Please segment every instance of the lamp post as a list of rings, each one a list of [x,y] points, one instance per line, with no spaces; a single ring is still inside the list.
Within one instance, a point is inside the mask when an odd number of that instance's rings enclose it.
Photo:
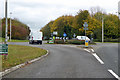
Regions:
[[[8,27],[7,14],[7,0],[5,0],[5,12],[6,24],[5,37],[5,44],[7,44],[7,39]]]
[[[10,12],[10,42],[11,40],[11,18],[12,12]]]
[[[102,15],[102,44],[104,41],[104,19]]]

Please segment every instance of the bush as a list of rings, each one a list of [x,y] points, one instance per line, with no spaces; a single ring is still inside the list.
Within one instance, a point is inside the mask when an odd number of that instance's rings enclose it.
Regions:
[[[85,44],[85,41],[75,40],[68,40],[67,43],[70,44],[74,44],[78,45]]]
[[[94,42],[101,42],[101,39],[93,39]]]
[[[118,39],[114,39],[106,38],[108,39],[104,39],[104,42],[118,42]]]
[[[64,40],[55,40],[54,43],[59,44],[64,44],[65,43]]]
[[[104,42],[118,42],[118,39],[113,39],[108,38],[104,39]],[[101,40],[99,39],[95,39],[92,41],[97,42],[101,42]]]

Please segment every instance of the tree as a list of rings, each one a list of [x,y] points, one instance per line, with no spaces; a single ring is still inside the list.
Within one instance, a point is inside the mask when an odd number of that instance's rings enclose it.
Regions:
[[[19,39],[20,40],[27,39],[29,35],[30,31],[29,27],[25,24],[15,19],[12,19],[12,27],[11,25],[12,31],[12,37],[11,35],[12,39]],[[5,26],[6,28],[5,23],[5,18],[3,18],[2,21],[2,37],[5,38]],[[10,36],[10,24],[8,23],[8,36]],[[8,22],[10,21],[9,17],[8,19]]]
[[[88,18],[89,14],[90,13],[86,10],[82,10],[84,11],[80,10],[75,17],[73,23],[73,28],[75,29],[75,33],[78,35],[84,35],[83,25],[85,20]]]
[[[44,38],[49,39],[51,35],[51,29],[54,21],[51,21],[40,30],[44,33],[43,34]]]

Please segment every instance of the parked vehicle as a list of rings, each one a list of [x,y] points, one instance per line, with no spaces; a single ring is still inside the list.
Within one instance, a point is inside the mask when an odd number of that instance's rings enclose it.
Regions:
[[[38,31],[34,32],[31,32],[30,35],[29,40],[29,44],[35,44],[33,43],[42,44],[43,33]]]
[[[77,36],[76,38],[79,40],[85,40],[86,37],[86,40],[90,41],[90,39],[86,36]]]

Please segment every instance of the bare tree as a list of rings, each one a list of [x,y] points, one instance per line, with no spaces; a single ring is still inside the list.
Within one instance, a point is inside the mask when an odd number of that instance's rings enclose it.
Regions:
[[[99,13],[106,14],[105,10],[102,8],[98,6],[96,7],[92,7],[90,8],[90,12],[92,17],[97,13]]]

